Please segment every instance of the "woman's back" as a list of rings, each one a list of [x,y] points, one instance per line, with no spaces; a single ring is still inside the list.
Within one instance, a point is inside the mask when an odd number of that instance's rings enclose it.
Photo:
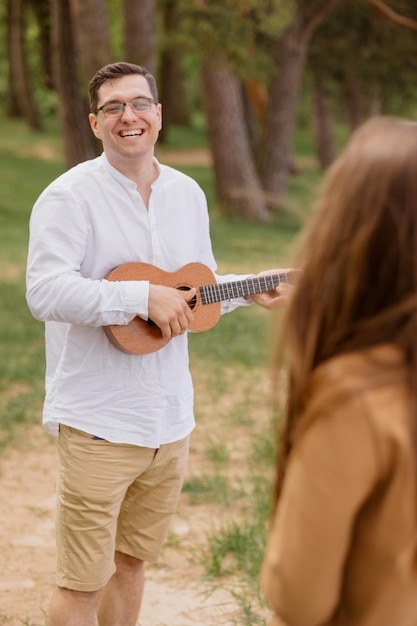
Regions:
[[[328,360],[314,371],[299,429],[295,433],[293,448],[288,463],[283,487],[269,537],[262,577],[264,592],[277,616],[271,625],[280,623],[292,626],[410,626],[417,625],[417,570],[414,566],[417,534],[415,472],[410,431],[410,397],[407,371],[399,351],[394,346],[384,345],[361,352],[345,354]]]

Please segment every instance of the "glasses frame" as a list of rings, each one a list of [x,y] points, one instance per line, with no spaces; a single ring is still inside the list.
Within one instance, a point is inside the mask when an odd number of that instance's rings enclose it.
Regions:
[[[108,102],[99,107],[92,112],[97,115],[101,110],[104,116],[108,118],[114,118],[121,117],[123,114],[128,104],[134,113],[139,113],[144,112],[150,109],[153,104],[157,104],[153,98],[144,96],[139,96],[127,102],[120,102],[116,101],[112,102]],[[114,115],[106,113],[105,108],[109,106],[112,106],[119,109],[119,113]],[[132,105],[136,101],[141,101],[142,103],[146,103],[146,107],[142,109],[137,109]]]

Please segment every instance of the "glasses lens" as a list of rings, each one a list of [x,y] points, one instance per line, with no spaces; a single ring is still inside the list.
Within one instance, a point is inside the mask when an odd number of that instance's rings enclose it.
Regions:
[[[151,106],[153,101],[151,99],[144,97],[139,97],[131,101],[132,108],[136,111],[140,111],[138,112],[149,110]]]
[[[110,103],[103,106],[98,109],[103,111],[103,114],[107,117],[118,117],[122,115],[125,108],[125,103]],[[146,111],[150,109],[153,102],[152,98],[143,97],[139,97],[126,104],[131,107],[133,111],[137,112],[141,112]]]
[[[105,116],[110,117],[115,117],[119,116],[123,113],[124,107],[125,106],[121,103],[111,103],[102,107],[103,112]]]

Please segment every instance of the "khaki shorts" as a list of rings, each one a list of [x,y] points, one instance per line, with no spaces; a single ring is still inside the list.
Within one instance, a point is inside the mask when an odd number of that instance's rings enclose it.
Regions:
[[[114,558],[115,550],[145,561],[156,562],[168,531],[169,523],[174,515],[184,478],[188,459],[189,437],[175,443],[162,445],[158,450],[125,444],[116,444],[96,439],[88,434],[61,424],[59,439],[59,461],[57,495],[57,586],[79,591],[94,591],[102,588],[115,571]]]

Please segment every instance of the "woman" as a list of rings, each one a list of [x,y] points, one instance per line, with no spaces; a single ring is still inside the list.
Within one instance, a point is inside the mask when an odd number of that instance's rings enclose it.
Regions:
[[[297,265],[303,269],[289,302],[284,341],[289,366],[288,399],[278,459],[275,508],[267,544],[262,574],[263,591],[274,613],[269,626],[417,626],[417,487],[416,480],[417,436],[417,124],[387,117],[376,117],[364,124],[353,136],[346,149],[329,172],[316,211],[308,229]]]

